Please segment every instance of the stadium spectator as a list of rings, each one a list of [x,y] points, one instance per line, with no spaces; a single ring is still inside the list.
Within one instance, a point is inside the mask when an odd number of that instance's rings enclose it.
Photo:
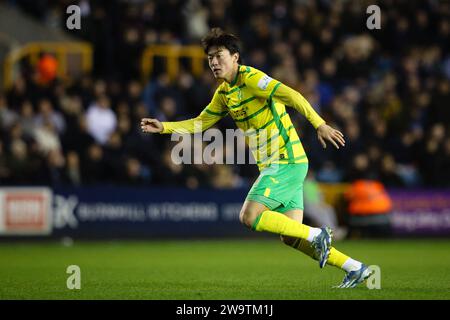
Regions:
[[[89,144],[86,154],[84,154],[81,167],[82,169],[82,181],[87,185],[92,185],[105,183],[110,181],[110,172],[104,157],[104,152],[102,148],[99,144],[94,143],[90,145]]]
[[[82,185],[82,176],[80,166],[80,160],[77,152],[72,151],[68,151],[67,154],[65,162],[67,164],[65,169],[64,176],[67,185],[74,186],[78,186]]]
[[[50,100],[46,99],[42,99],[39,103],[38,110],[39,108],[39,113],[35,117],[35,125],[38,127],[42,126],[47,122],[51,124],[59,134],[64,133],[65,129],[65,122],[63,116],[59,112],[55,111]]]
[[[18,120],[18,116],[15,112],[10,109],[7,103],[6,97],[0,94],[0,124],[2,128],[6,130],[10,128],[14,122]]]
[[[116,115],[110,108],[110,100],[106,95],[102,95],[94,102],[88,107],[86,114],[87,128],[90,135],[95,139],[98,144],[104,145],[108,140],[113,131],[116,129],[117,123],[117,119]]]
[[[128,158],[125,163],[123,171],[122,183],[125,185],[136,186],[142,186],[148,184],[150,177],[150,172],[146,166],[142,165],[138,159],[134,158]]]

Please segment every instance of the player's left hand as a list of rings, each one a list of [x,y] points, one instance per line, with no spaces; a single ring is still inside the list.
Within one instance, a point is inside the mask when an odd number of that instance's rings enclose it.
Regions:
[[[328,141],[332,143],[338,150],[340,145],[345,147],[345,143],[344,136],[340,131],[333,128],[326,124],[323,124],[317,128],[317,130],[318,138],[324,148],[326,148],[326,141]]]

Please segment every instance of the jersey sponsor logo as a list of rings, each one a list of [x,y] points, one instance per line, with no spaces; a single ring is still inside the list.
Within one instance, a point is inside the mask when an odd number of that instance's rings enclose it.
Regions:
[[[243,118],[247,116],[247,109],[249,108],[245,107],[241,108],[243,109],[233,110],[232,111],[232,112],[234,116],[234,118]]]
[[[259,81],[257,85],[261,90],[266,90],[269,84],[273,79],[267,75],[264,75]]]

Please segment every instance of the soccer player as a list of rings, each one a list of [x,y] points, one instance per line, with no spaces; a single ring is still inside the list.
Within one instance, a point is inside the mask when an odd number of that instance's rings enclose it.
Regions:
[[[244,131],[247,142],[260,170],[260,174],[248,194],[240,213],[240,221],[251,230],[269,232],[279,234],[283,242],[319,261],[320,269],[327,264],[343,269],[346,274],[339,288],[353,287],[367,279],[371,273],[367,266],[351,258],[332,247],[332,231],[328,228],[315,228],[302,224],[303,216],[303,184],[308,168],[308,160],[297,133],[284,106],[290,106],[304,115],[317,131],[318,139],[325,149],[327,141],[338,149],[345,144],[343,133],[327,125],[300,93],[254,68],[240,64],[240,51],[238,38],[215,27],[201,42],[208,57],[209,65],[216,79],[222,81],[211,101],[196,118],[173,122],[161,122],[156,119],[145,118],[140,121],[143,132],[168,134],[173,133],[193,133],[203,131],[209,128],[222,118],[230,114],[238,127]]]

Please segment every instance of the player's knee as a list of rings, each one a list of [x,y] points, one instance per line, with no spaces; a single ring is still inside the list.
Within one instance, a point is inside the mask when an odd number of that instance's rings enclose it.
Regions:
[[[252,228],[253,225],[259,214],[259,213],[252,210],[246,209],[242,209],[244,210],[241,210],[239,218],[240,218],[240,222],[249,228]]]

